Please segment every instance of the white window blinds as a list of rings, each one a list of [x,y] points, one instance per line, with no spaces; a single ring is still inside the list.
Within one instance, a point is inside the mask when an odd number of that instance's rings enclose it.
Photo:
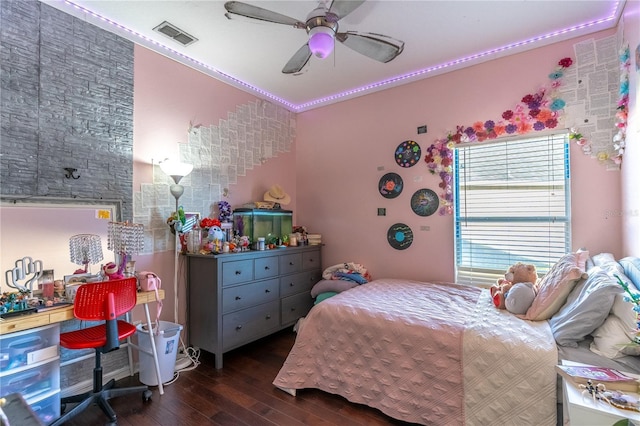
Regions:
[[[568,135],[563,133],[554,135],[492,143],[471,145],[457,148],[454,159],[455,187],[455,236],[456,282],[477,285],[491,285],[502,276],[509,266],[518,261],[535,264],[538,272],[544,274],[552,264],[569,251],[570,243],[570,200]]]

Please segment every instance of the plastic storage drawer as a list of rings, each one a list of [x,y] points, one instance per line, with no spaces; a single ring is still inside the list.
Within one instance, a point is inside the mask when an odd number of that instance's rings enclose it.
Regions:
[[[45,424],[49,424],[60,416],[60,392],[58,391],[48,396],[40,398],[35,398],[32,400],[27,400],[31,408],[41,420]]]
[[[60,374],[58,358],[47,362],[39,364],[41,365],[34,364],[34,368],[20,368],[9,374],[3,375],[0,379],[0,384],[3,394],[15,393],[19,393],[28,401],[53,391],[58,391],[60,386]]]
[[[59,324],[54,324],[48,326],[27,330],[6,335],[0,335],[0,373],[6,372],[20,367],[34,364],[49,359],[56,358],[59,354],[58,350],[59,344]]]

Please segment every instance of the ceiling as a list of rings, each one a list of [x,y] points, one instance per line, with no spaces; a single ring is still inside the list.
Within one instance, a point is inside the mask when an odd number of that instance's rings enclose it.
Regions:
[[[166,55],[262,98],[276,102],[293,111],[298,112],[447,72],[460,68],[563,40],[613,27],[617,24],[625,1],[609,0],[555,0],[463,1],[369,0],[339,21],[339,32],[353,31],[383,34],[405,42],[403,53],[390,62],[381,64],[337,42],[333,54],[324,60],[312,56],[305,68],[297,75],[287,75],[280,72],[290,58],[307,40],[306,30],[284,25],[240,18],[230,20],[225,17],[224,1],[204,0],[193,1],[161,0],[40,0],[48,4]],[[308,13],[319,4],[314,0],[280,1],[246,0],[247,3],[277,12],[304,22]],[[187,46],[153,30],[165,20],[198,40]]]

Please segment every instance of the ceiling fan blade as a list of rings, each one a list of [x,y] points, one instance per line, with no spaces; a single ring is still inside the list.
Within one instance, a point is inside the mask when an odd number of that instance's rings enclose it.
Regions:
[[[292,26],[296,28],[305,28],[305,24],[293,18],[265,9],[259,7],[236,1],[228,1],[223,5],[228,12],[224,15],[229,19],[233,18],[229,14],[233,14],[259,20],[280,24]]]
[[[282,70],[282,73],[287,74],[293,74],[301,71],[303,67],[307,64],[312,54],[307,42],[295,53],[287,63]]]
[[[348,47],[368,57],[383,63],[389,62],[402,53],[404,46],[404,42],[387,36],[373,33],[360,33],[352,31],[345,32],[336,34],[336,39]]]
[[[365,0],[333,0],[329,9],[328,14],[331,14],[337,16],[337,19],[342,19],[363,4]]]

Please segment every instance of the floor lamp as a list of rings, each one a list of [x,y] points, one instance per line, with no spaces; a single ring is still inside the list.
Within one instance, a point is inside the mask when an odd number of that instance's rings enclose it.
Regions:
[[[184,187],[179,184],[182,178],[188,175],[193,170],[193,165],[191,164],[173,161],[168,159],[160,162],[160,167],[162,171],[173,179],[174,183],[170,187],[170,191],[175,199],[175,213],[178,214],[179,206],[179,199],[184,192]],[[178,262],[179,232],[176,232],[175,242],[176,246],[176,249],[174,257],[174,294],[175,298],[174,309],[174,322],[178,324]]]

